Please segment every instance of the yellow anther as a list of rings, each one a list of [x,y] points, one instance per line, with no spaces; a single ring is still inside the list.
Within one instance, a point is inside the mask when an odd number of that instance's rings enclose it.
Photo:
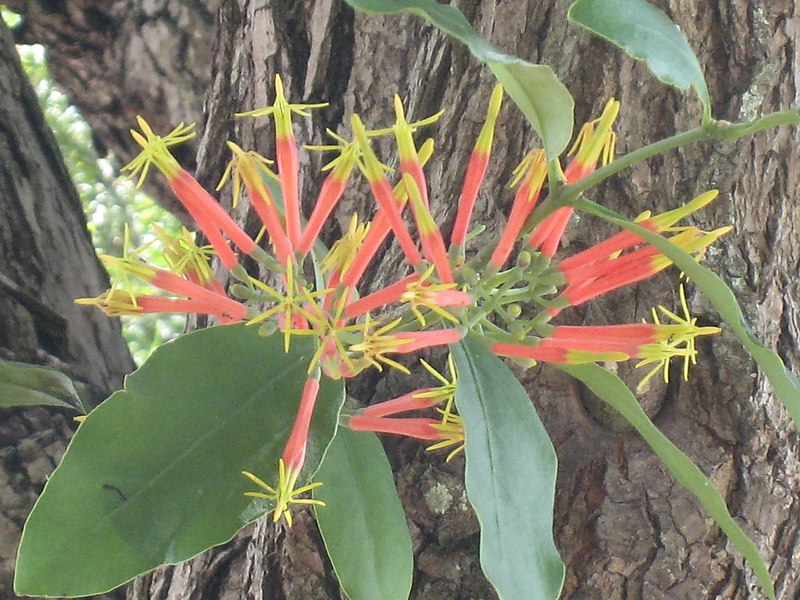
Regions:
[[[263,199],[268,200],[269,196],[263,180],[262,175],[275,180],[279,181],[278,177],[269,166],[274,162],[253,151],[245,151],[233,142],[229,141],[226,143],[233,154],[215,190],[220,190],[230,177],[232,178],[233,192],[233,207],[237,206],[240,197],[242,182],[247,187],[255,190],[261,195]]]
[[[347,232],[339,239],[335,242],[327,254],[320,263],[320,268],[323,273],[330,273],[336,271],[343,274],[350,267],[369,230],[369,223],[360,223],[357,215],[354,212],[349,223]]]
[[[410,338],[399,338],[387,333],[401,323],[402,317],[376,329],[368,313],[362,327],[362,338],[361,342],[351,345],[348,350],[353,353],[361,353],[364,360],[370,365],[382,372],[383,364],[393,367],[407,374],[411,373],[405,366],[385,356],[386,353],[398,352],[401,347],[412,342]]]
[[[142,152],[122,169],[122,171],[129,171],[132,178],[139,174],[136,186],[140,187],[145,179],[151,164],[157,168],[170,180],[182,169],[169,151],[169,147],[185,142],[195,136],[194,123],[186,125],[181,123],[165,136],[156,135],[150,126],[140,115],[136,117],[141,133],[131,128],[130,132],[135,141],[142,147]]]
[[[241,471],[242,475],[265,491],[261,492],[245,492],[246,496],[264,499],[274,503],[273,522],[277,523],[281,518],[285,518],[287,525],[292,527],[292,516],[290,510],[292,504],[325,506],[324,502],[318,500],[298,498],[297,497],[322,485],[321,481],[313,483],[298,488],[294,488],[299,472],[287,469],[282,457],[279,461],[279,475],[277,487],[274,488],[250,472]]]
[[[328,102],[307,104],[295,103],[289,103],[284,94],[284,89],[281,77],[276,74],[275,79],[275,90],[276,96],[273,105],[241,113],[236,113],[235,117],[243,117],[248,116],[252,117],[273,116],[276,128],[277,137],[284,137],[292,135],[291,124],[291,117],[292,113],[306,117],[310,117],[309,109],[318,108],[328,106]]]

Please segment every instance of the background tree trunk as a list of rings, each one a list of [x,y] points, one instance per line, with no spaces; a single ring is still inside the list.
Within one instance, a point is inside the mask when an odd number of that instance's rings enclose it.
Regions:
[[[197,166],[201,182],[211,185],[224,167],[227,137],[270,156],[272,128],[267,121],[233,120],[232,113],[261,106],[271,99],[274,73],[281,73],[294,100],[332,102],[298,127],[300,141],[320,143],[325,126],[346,133],[346,116],[355,110],[373,127],[392,123],[391,92],[400,92],[413,119],[447,108],[442,121],[423,134],[437,137],[437,153],[427,169],[437,218],[447,232],[453,218],[461,180],[492,86],[491,76],[462,48],[416,18],[358,16],[337,0],[255,2],[230,0],[220,6],[215,27],[206,21],[191,37],[205,43],[216,34],[211,75],[201,59],[197,71],[180,75],[206,85],[188,91],[166,73],[157,73],[155,87],[168,96],[181,88],[186,106],[205,106]],[[534,369],[522,375],[557,447],[560,461],[556,529],[559,547],[568,567],[564,598],[758,598],[756,581],[692,497],[673,481],[646,445],[577,384],[549,369]],[[797,134],[788,128],[730,144],[698,144],[643,163],[588,196],[631,217],[643,210],[672,208],[710,187],[720,188],[723,197],[694,220],[705,229],[732,223],[737,231],[709,252],[705,262],[733,286],[757,335],[797,368],[800,319]],[[701,348],[702,361],[687,384],[674,373],[669,386],[654,381],[641,400],[650,416],[706,471],[768,560],[781,598],[798,597],[798,451],[796,430],[745,353],[727,331]],[[551,65],[576,97],[578,124],[598,113],[609,95],[622,99],[618,154],[695,125],[701,112],[694,98],[669,90],[619,51],[566,23],[567,0],[513,2],[465,0],[456,3],[480,32],[501,47],[527,59]],[[719,2],[664,0],[658,3],[680,24],[706,70],[717,119],[739,120],[797,103],[798,16],[789,0],[723,0]],[[312,520],[305,514],[289,533],[260,521],[224,547],[137,581],[128,591],[128,598],[338,598],[340,594]],[[415,443],[387,441],[417,552],[414,598],[492,598],[477,557],[478,532],[461,485],[463,462],[444,464]],[[487,224],[489,236],[501,228],[512,197],[506,186],[511,170],[535,139],[510,101],[501,115],[492,163],[478,204],[478,221]],[[671,274],[565,314],[569,322],[616,323],[641,319],[653,305],[677,306],[675,275]],[[103,30],[145,35],[130,23],[148,23],[146,5],[158,6],[157,15],[171,14],[177,3],[114,2]],[[386,399],[413,386],[406,378],[365,376],[351,392],[365,402]],[[565,253],[585,248],[610,233],[606,226],[584,216],[569,228]],[[70,45],[75,66],[113,55],[116,36],[106,36],[94,45]],[[30,2],[25,38],[49,42],[55,62],[59,46],[36,26],[50,2]],[[124,131],[142,106],[129,107],[124,93],[104,118],[115,120],[108,130]],[[373,208],[369,194],[350,192],[336,214],[341,226],[354,210],[367,215]],[[78,102],[109,86],[88,66],[73,97]],[[375,286],[394,276],[403,260],[391,249],[369,279]],[[315,197],[320,157],[304,158],[303,198]],[[708,324],[720,320],[701,296],[690,294],[691,311]],[[165,38],[148,46],[150,54],[169,53],[181,25],[171,21]],[[76,2],[77,10],[48,15],[70,24],[98,2]],[[641,376],[620,370],[629,383]],[[209,12],[215,3],[191,3]],[[112,75],[130,81],[124,68]],[[117,138],[121,156],[130,150]],[[77,82],[61,77],[68,90]],[[51,39],[62,29],[50,27]]]
[[[0,358],[50,366],[70,375],[87,406],[93,406],[122,383],[122,376],[134,367],[120,333],[118,323],[72,304],[75,297],[96,295],[108,287],[108,277],[96,258],[79,201],[50,130],[45,123],[34,92],[22,70],[11,35],[0,20]],[[62,454],[74,428],[72,412],[48,408],[0,409],[0,598],[14,598],[11,585],[16,549],[23,523],[33,503]]]

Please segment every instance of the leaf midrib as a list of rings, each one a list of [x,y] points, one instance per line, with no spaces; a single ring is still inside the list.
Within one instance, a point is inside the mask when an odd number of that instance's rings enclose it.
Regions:
[[[150,479],[146,484],[130,495],[127,499],[96,522],[94,527],[76,535],[76,537],[85,538],[94,534],[111,519],[130,507],[130,502],[139,497],[147,491],[158,481],[164,477],[178,465],[182,463],[189,454],[208,439],[212,434],[216,433],[228,425],[240,412],[249,407],[260,398],[263,398],[264,391],[268,388],[273,387],[279,382],[285,379],[295,372],[298,368],[294,367],[289,369],[280,371],[253,391],[248,398],[232,411],[228,412],[220,421],[218,425],[206,430],[204,434],[198,438],[173,460],[168,463]],[[302,365],[303,354],[294,361],[295,365]],[[65,544],[60,544],[61,549],[66,549]],[[125,394],[130,394],[130,390],[124,389]],[[125,400],[125,395],[120,397]],[[60,469],[61,465],[56,470]]]

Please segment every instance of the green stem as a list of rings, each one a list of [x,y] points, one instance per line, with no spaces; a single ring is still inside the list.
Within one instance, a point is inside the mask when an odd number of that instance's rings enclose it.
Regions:
[[[491,333],[495,336],[491,339],[497,340],[497,337],[499,336],[504,340],[511,337],[507,332],[498,326],[492,323],[486,319],[481,321],[481,325]]]
[[[711,121],[691,130],[672,136],[626,154],[575,183],[564,188],[563,203],[567,205],[575,201],[582,192],[626,168],[659,154],[663,154],[670,150],[699,141],[727,141],[736,139],[778,126],[800,124],[800,110],[792,109],[767,115],[749,122],[735,124],[724,121]]]
[[[470,318],[467,324],[467,329],[472,329],[477,323],[483,320],[494,311],[495,307],[502,305],[502,300],[506,293],[517,283],[519,279],[508,281],[492,292],[491,299],[478,309]]]

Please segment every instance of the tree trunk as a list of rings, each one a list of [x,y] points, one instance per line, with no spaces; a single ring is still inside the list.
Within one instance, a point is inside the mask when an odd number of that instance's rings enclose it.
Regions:
[[[0,358],[49,366],[70,375],[85,402],[92,406],[121,385],[123,375],[134,368],[117,323],[72,304],[76,297],[95,295],[108,287],[107,275],[95,256],[79,200],[50,131],[45,123],[34,92],[22,70],[11,35],[0,20]],[[16,550],[22,525],[33,503],[62,454],[74,428],[70,412],[47,408],[0,409],[0,598],[13,598],[11,583]]]
[[[465,49],[415,18],[356,15],[339,1],[257,3],[243,0],[224,2],[219,12],[198,160],[199,179],[209,186],[224,168],[226,138],[271,155],[268,122],[233,119],[232,113],[261,106],[271,99],[274,73],[281,72],[293,100],[332,102],[297,129],[302,143],[322,143],[324,128],[347,132],[346,116],[355,110],[374,128],[392,123],[391,92],[398,91],[415,120],[446,108],[446,116],[422,135],[435,135],[438,149],[427,170],[436,216],[446,233],[451,225],[463,173],[491,91],[492,77]],[[560,462],[556,527],[557,542],[568,568],[564,598],[759,598],[755,579],[694,499],[671,479],[646,445],[579,385],[545,367],[521,374],[557,447]],[[800,329],[797,274],[800,243],[796,131],[783,128],[734,143],[691,146],[645,162],[588,194],[592,199],[632,217],[642,211],[669,209],[714,186],[723,196],[694,220],[707,230],[732,222],[736,231],[709,252],[705,263],[733,285],[757,336],[797,366]],[[754,538],[769,563],[781,598],[798,597],[798,452],[796,431],[763,377],[728,331],[701,347],[701,361],[687,384],[674,372],[669,385],[654,381],[640,399],[653,420],[705,471],[725,497],[734,516]],[[514,2],[465,0],[457,4],[478,30],[501,47],[532,61],[552,65],[576,98],[578,124],[598,113],[609,95],[621,99],[618,155],[696,124],[701,110],[694,97],[670,90],[615,48],[566,23],[567,0]],[[792,3],[772,0],[724,0],[716,3],[669,0],[658,3],[681,25],[706,72],[717,118],[735,121],[786,107],[796,100],[798,18]],[[336,598],[341,596],[310,515],[304,515],[289,532],[262,521],[244,531],[232,544],[137,581],[128,591],[128,598]],[[461,486],[463,462],[444,464],[415,443],[386,440],[416,547],[415,598],[492,598],[477,561],[478,529]],[[512,168],[535,142],[530,129],[509,101],[502,112],[489,173],[479,200],[477,221],[487,224],[487,236],[500,231],[512,197],[506,186]],[[569,322],[598,324],[637,321],[654,305],[677,306],[674,272],[563,315]],[[392,376],[362,378],[351,391],[365,403],[388,398],[411,384]],[[608,228],[587,216],[570,225],[565,253],[581,250],[609,234]],[[354,210],[363,215],[373,210],[369,194],[350,192],[336,214],[341,226]],[[368,280],[375,286],[392,281],[403,261],[390,249]],[[314,198],[319,182],[320,157],[304,158],[303,198]],[[690,294],[691,311],[710,324],[720,320],[702,296]],[[621,376],[634,384],[638,377],[621,368]]]
[[[96,148],[101,153],[111,151],[123,165],[139,153],[139,148],[128,133],[137,115],[143,115],[156,131],[171,129],[176,123],[199,121],[205,93],[210,79],[209,65],[214,34],[214,18],[221,1],[187,2],[176,0],[76,0],[48,2],[32,2],[28,0],[11,0],[4,3],[25,17],[14,33],[17,43],[46,45],[48,52],[48,67],[53,78],[69,93],[72,103],[78,106],[92,129]],[[183,207],[170,196],[168,187],[151,177],[146,188],[179,217],[186,217]],[[197,147],[193,141],[175,149],[177,158],[189,169],[194,169]]]

